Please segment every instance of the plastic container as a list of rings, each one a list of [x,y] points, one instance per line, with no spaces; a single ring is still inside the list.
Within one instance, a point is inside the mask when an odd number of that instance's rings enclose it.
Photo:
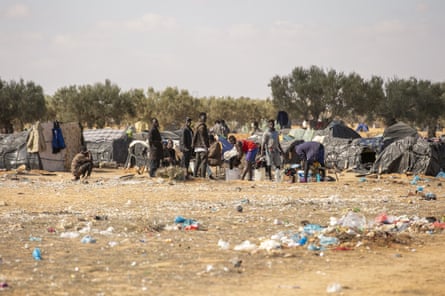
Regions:
[[[238,168],[234,168],[232,169],[226,169],[225,171],[226,181],[237,180],[241,179],[240,178],[240,172]]]
[[[308,173],[308,177],[306,181],[304,178],[304,170],[298,170],[297,172],[298,178],[298,182],[311,182],[312,178],[312,174],[310,170]]]
[[[275,181],[278,183],[282,182],[282,175],[280,169],[276,169],[275,172]]]
[[[254,172],[254,180],[257,181],[264,181],[265,177],[265,173],[264,169],[255,169]]]

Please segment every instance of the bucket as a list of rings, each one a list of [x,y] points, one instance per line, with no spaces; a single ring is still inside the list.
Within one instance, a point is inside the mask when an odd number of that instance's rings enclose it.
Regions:
[[[304,170],[298,170],[297,172],[298,178],[298,182],[301,182],[302,179],[303,181],[304,177]],[[308,173],[308,180],[306,180],[306,182],[310,182],[312,178],[312,174],[310,170]]]
[[[265,177],[265,172],[263,168],[261,169],[255,169],[254,172],[254,180],[257,181],[264,181]]]
[[[190,160],[189,167],[190,171],[193,173],[194,172],[195,164],[195,160],[193,159],[194,160]]]
[[[282,175],[280,170],[278,169],[276,169],[275,172],[275,181],[278,183],[282,182]]]
[[[238,168],[233,168],[235,169],[226,169],[225,171],[226,181],[235,180],[239,180],[240,178],[240,172]]]

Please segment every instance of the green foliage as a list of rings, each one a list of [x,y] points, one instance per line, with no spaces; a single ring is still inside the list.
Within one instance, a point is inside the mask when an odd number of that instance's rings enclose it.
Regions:
[[[413,78],[407,80],[394,78],[384,82],[382,78],[374,76],[369,80],[365,80],[356,73],[345,74],[312,66],[307,69],[300,67],[294,68],[290,75],[274,76],[269,83],[272,93],[273,100],[255,100],[245,97],[208,97],[200,98],[192,97],[187,90],[179,90],[173,87],[168,87],[162,91],[135,89],[124,92],[109,80],[91,85],[61,87],[53,96],[44,97],[43,89],[33,82],[15,81],[7,82],[0,80],[0,127],[2,132],[10,132],[13,125],[21,129],[24,125],[40,120],[78,121],[89,128],[111,126],[127,126],[141,120],[148,122],[154,117],[158,118],[162,129],[174,130],[183,127],[185,117],[191,117],[195,123],[200,112],[206,112],[208,116],[208,126],[212,125],[214,121],[224,119],[231,130],[236,130],[253,122],[274,118],[279,110],[286,110],[292,120],[315,119],[333,119],[339,117],[343,120],[353,122],[363,118],[368,120],[381,119],[387,123],[399,120],[427,129],[430,136],[434,135],[438,123],[444,119],[442,111],[445,107],[445,84],[433,83]]]
[[[22,130],[25,124],[31,124],[37,120],[41,120],[46,114],[46,104],[42,88],[33,82],[24,82],[22,78],[19,82],[11,81],[9,83],[1,81],[0,86],[0,128],[5,132],[12,132],[14,123],[18,126],[19,130]]]

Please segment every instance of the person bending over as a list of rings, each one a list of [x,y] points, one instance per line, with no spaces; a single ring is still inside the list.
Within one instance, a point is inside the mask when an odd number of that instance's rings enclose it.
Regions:
[[[258,150],[258,146],[254,141],[246,140],[241,140],[237,141],[235,136],[231,135],[229,138],[229,142],[237,148],[238,152],[238,157],[240,160],[245,153],[245,164],[244,169],[241,175],[241,180],[245,180],[244,179],[248,172],[248,180],[253,182],[253,168],[255,163],[256,157]]]
[[[310,166],[318,162],[320,166],[321,176],[321,180],[325,180],[325,175],[324,150],[324,146],[318,142],[311,141],[309,142],[305,142],[301,144],[296,146],[295,150],[297,154],[303,162],[304,174],[304,178],[303,182],[307,182],[308,178],[308,174]]]

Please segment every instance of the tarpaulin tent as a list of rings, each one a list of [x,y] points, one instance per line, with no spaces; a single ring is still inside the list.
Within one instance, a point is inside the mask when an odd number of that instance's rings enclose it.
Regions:
[[[125,130],[109,129],[93,129],[83,131],[84,140],[88,150],[92,153],[93,161],[96,166],[102,163],[114,163],[124,165],[127,159],[128,153],[128,149],[130,142]]]
[[[70,169],[72,160],[76,154],[80,151],[82,134],[81,133],[81,128],[77,122],[59,123],[61,131],[61,135],[63,135],[64,143],[65,148],[56,150],[57,154],[53,148],[54,143],[53,140],[54,135],[53,133],[54,123],[52,122],[41,123],[42,128],[42,132],[45,142],[46,149],[39,151],[39,157],[40,157],[43,169],[49,171],[69,171]]]
[[[361,138],[360,134],[359,134],[355,131],[342,123],[337,121],[331,121],[326,128],[322,130],[318,130],[315,132],[315,136],[324,136],[324,137],[328,136],[336,138],[350,139],[354,139]]]
[[[38,122],[32,126],[31,130],[12,134],[0,135],[0,168],[9,169],[17,168],[21,165],[26,165],[27,169],[41,169],[49,171],[66,171],[70,170],[71,162],[75,154],[80,151],[81,141],[81,130],[79,124],[74,122],[68,123],[60,123],[61,134],[64,138],[65,148],[61,149],[55,154],[52,148],[53,138],[53,122],[40,123]],[[34,131],[38,131],[38,139],[32,139],[35,135]]]
[[[432,143],[417,136],[408,136],[393,142],[382,151],[378,156],[371,170],[372,173],[403,173],[410,172],[416,174],[423,174],[432,176],[436,176],[440,170],[444,168],[444,151],[445,153],[444,143]]]
[[[324,145],[325,151],[325,165],[329,168],[336,168],[343,169],[356,167],[360,164],[362,157],[363,147],[359,145],[360,135],[352,129],[340,122],[336,121],[332,121],[324,130],[318,130],[315,132],[314,141],[319,141]]]
[[[386,148],[388,146],[393,142],[406,137],[418,137],[418,133],[417,130],[402,122],[398,122],[388,127],[384,130],[383,137],[383,141],[382,150]]]
[[[17,133],[9,134],[0,134],[0,168],[9,170],[14,169],[22,165],[26,165],[28,167],[40,168],[39,165],[38,159],[28,159],[27,147],[26,146],[27,139],[29,132],[27,131]]]

